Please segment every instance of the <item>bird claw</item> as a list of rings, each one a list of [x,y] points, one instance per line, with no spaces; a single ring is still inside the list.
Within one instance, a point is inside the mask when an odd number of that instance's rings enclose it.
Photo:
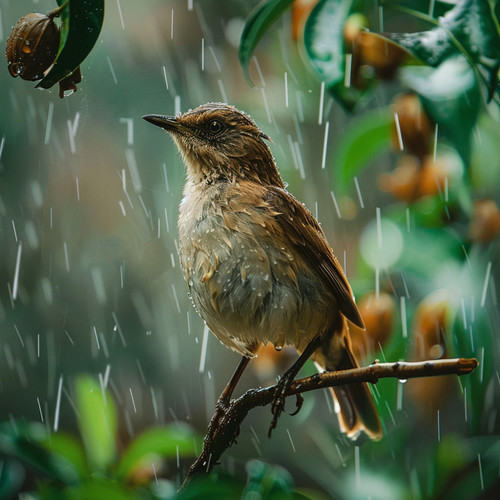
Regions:
[[[290,416],[294,416],[298,414],[303,405],[304,401],[304,399],[300,393],[297,393],[296,396],[296,410],[289,414]]]
[[[273,418],[269,428],[268,437],[271,437],[272,430],[276,428],[278,420],[281,414],[285,409],[285,402],[286,394],[290,387],[293,381],[293,376],[288,376],[285,374],[278,383],[271,407]],[[296,415],[302,406],[303,402],[303,397],[299,394],[297,394],[296,409],[291,415]]]

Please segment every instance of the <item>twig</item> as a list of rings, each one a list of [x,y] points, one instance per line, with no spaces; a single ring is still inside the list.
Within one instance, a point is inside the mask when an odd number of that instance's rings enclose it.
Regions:
[[[382,378],[397,378],[401,380],[424,377],[448,375],[452,374],[463,375],[471,373],[478,365],[477,359],[456,358],[456,359],[433,360],[417,362],[376,363],[365,367],[335,372],[325,372],[295,380],[285,396],[296,395],[317,389],[355,383],[368,382],[375,383]],[[204,439],[204,446],[202,452],[190,468],[181,489],[185,487],[194,476],[210,472],[219,461],[224,451],[234,443],[239,433],[240,426],[250,410],[258,406],[265,406],[272,403],[275,395],[276,386],[249,390],[237,399],[229,401],[218,400],[215,413],[210,422],[207,434]]]

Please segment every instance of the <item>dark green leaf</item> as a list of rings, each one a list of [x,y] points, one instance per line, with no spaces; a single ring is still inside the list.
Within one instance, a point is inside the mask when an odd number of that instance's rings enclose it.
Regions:
[[[40,424],[17,422],[15,427],[11,424],[3,424],[0,428],[0,450],[7,455],[17,458],[48,477],[55,479],[65,484],[71,484],[79,481],[79,472],[72,462],[66,457],[58,453],[47,449],[45,443],[50,439],[44,426]]]
[[[21,464],[17,461],[3,459],[0,463],[0,498],[15,498],[23,483],[25,478],[25,472]]]
[[[448,59],[435,69],[427,66],[401,68],[401,80],[406,86],[419,94],[423,107],[433,122],[438,124],[438,137],[445,136],[460,154],[467,165],[469,161],[471,148],[471,134],[476,122],[481,105],[481,95],[475,72],[467,60],[461,56],[457,56]]]
[[[500,39],[497,22],[490,4],[487,0],[461,0],[450,10],[436,21],[432,20],[438,26],[428,31],[413,33],[390,34],[390,38],[395,41],[425,63],[432,66],[437,66],[454,54],[462,54],[475,63],[480,65],[488,74],[486,79],[490,88],[490,96],[495,89],[498,69],[500,65]]]
[[[75,71],[91,51],[99,35],[104,20],[104,0],[70,0],[69,4],[62,10],[61,15],[62,28],[59,51],[53,66],[46,76],[36,86],[47,89]],[[58,0],[59,5],[65,4],[63,0]]]
[[[347,130],[343,132],[340,141],[335,149],[333,163],[336,174],[334,179],[335,185],[335,189],[345,190],[347,186],[352,184],[353,179],[361,170],[370,165],[370,163],[376,156],[389,148],[390,142],[390,134],[392,118],[389,109],[385,109],[365,113],[352,122]]]
[[[117,430],[117,418],[115,404],[108,392],[101,390],[99,383],[89,376],[80,376],[76,382],[76,389],[77,405],[79,412],[79,418],[78,422],[90,466],[99,469],[103,469],[110,465],[116,454],[115,438]]]
[[[254,51],[258,43],[262,37],[269,28],[283,13],[287,9],[291,6],[294,0],[265,0],[258,5],[250,14],[241,36],[239,51],[239,59],[245,75],[248,81],[251,82],[248,71],[249,64]]]
[[[131,476],[137,468],[147,463],[149,468],[154,460],[160,458],[171,459],[181,456],[193,456],[195,452],[194,445],[194,440],[198,438],[194,431],[188,426],[179,423],[164,427],[151,429],[138,436],[130,445],[124,453],[118,467],[117,474],[119,478],[126,478]]]
[[[221,499],[225,500],[242,498],[242,484],[233,477],[215,470],[209,476],[199,476],[195,477],[190,481],[189,486],[182,489],[176,498],[178,500],[194,500],[217,499]]]
[[[463,496],[463,492],[467,492],[467,498],[480,498],[485,499],[497,497],[500,483],[498,476],[498,454],[500,447],[498,435],[491,435],[479,436],[461,440],[451,437],[447,437],[440,443],[436,455],[436,472],[438,481],[432,497],[447,500],[453,500]],[[494,411],[493,406],[490,411]]]
[[[284,468],[276,465],[272,465],[258,460],[251,460],[246,465],[246,469],[248,477],[246,486],[242,496],[249,497],[257,493],[264,498],[275,499],[290,498],[292,493],[293,481],[291,474]]]
[[[495,326],[492,324],[489,295],[491,289],[486,281],[488,276],[488,282],[494,278],[490,276],[491,268],[491,262],[487,263],[484,258],[476,253],[471,252],[468,261],[464,263],[461,272],[457,276],[453,289],[466,291],[463,301],[464,313],[457,314],[453,327],[453,338],[455,355],[461,357],[474,357],[478,359],[479,367],[472,374],[462,379],[462,384],[467,390],[467,404],[468,420],[476,433],[480,430],[485,414],[485,401],[488,384],[484,382],[490,380],[494,369],[494,360],[492,351],[490,347],[495,341]],[[473,313],[470,308],[472,301],[474,301]]]
[[[310,13],[304,29],[304,42],[308,58],[319,77],[325,84],[330,93],[348,110],[352,110],[359,100],[365,93],[367,89],[360,90],[351,86],[345,87],[346,56],[344,46],[344,26],[349,15],[353,12],[363,8],[364,2],[357,0],[321,0]]]
[[[65,6],[66,0],[56,0],[58,4],[61,9],[59,16],[61,23],[61,35],[58,53],[57,55],[58,57],[66,43],[69,31],[70,21],[70,5]]]
[[[67,500],[92,500],[96,499],[115,500],[137,500],[138,496],[121,484],[117,482],[104,478],[96,477],[83,484],[71,488],[66,490],[64,497]]]
[[[319,491],[310,489],[302,488],[294,489],[292,498],[295,500],[327,500],[332,497],[326,495],[326,494]]]

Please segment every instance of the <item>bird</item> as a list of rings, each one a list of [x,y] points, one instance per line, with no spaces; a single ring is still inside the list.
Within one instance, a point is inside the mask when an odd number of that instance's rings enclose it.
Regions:
[[[364,328],[363,321],[344,273],[330,246],[320,225],[310,211],[287,190],[267,142],[271,141],[249,115],[226,103],[207,103],[176,116],[153,114],[142,116],[145,120],[163,129],[173,138],[186,167],[186,177],[178,218],[178,250],[181,267],[195,308],[210,330],[225,346],[242,355],[242,360],[220,398],[227,402],[249,361],[257,355],[261,346],[271,342],[279,352],[286,344],[295,347],[300,357],[281,378],[272,407],[274,416],[269,433],[276,426],[277,418],[284,409],[285,393],[307,359],[311,358],[320,372],[351,369],[359,366],[352,349],[349,334],[349,327]],[[331,388],[341,431],[352,441],[382,438],[382,427],[368,386],[365,382]],[[301,404],[297,398],[297,412]]]

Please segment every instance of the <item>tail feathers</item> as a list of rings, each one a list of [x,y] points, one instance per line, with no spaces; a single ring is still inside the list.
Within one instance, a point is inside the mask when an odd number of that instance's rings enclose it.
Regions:
[[[335,387],[331,391],[336,405],[335,405],[341,431],[345,433],[347,437],[354,441],[358,440],[364,434],[373,440],[380,440],[382,436],[382,430],[380,421],[374,405],[370,391],[366,383]]]
[[[370,390],[367,383],[355,383],[332,388],[331,390],[341,430],[352,440],[356,440],[364,434],[375,441],[382,438],[382,426],[376,410]],[[314,355],[316,365],[319,371],[332,371],[345,370],[359,367],[351,349],[349,339],[345,338],[335,346],[335,338],[330,346],[322,346]]]

